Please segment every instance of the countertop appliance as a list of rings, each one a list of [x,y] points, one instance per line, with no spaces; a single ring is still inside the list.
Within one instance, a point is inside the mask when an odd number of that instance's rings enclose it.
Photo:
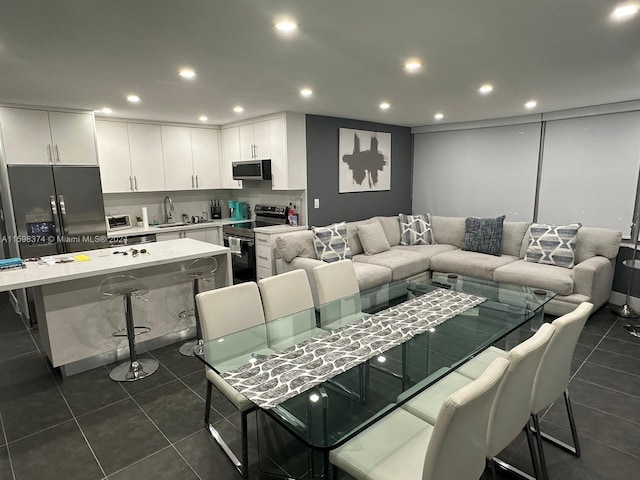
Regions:
[[[105,217],[106,221],[107,230],[111,231],[130,228],[133,226],[131,216],[129,215],[109,215]]]
[[[21,241],[17,244],[21,258],[26,258],[75,252],[108,247],[104,210],[99,167],[89,166],[8,165],[8,174],[17,233]]]
[[[265,160],[260,160],[240,161],[232,162],[232,175],[234,180],[272,180],[271,160],[267,159]]]
[[[225,246],[232,248],[232,266],[233,280],[234,284],[250,281],[256,281],[256,258],[254,238],[255,237],[254,228],[275,225],[283,225],[287,223],[288,206],[280,206],[260,205],[256,204],[254,210],[256,216],[254,221],[224,225],[223,228],[223,240]],[[229,244],[236,243],[235,251]]]
[[[228,202],[230,213],[230,218],[233,220],[248,220],[251,215],[249,204],[246,202],[235,201],[233,200]]]

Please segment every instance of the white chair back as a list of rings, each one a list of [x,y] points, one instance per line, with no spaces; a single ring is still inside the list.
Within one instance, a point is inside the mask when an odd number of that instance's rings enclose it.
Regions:
[[[509,361],[503,358],[498,358],[492,362],[482,375],[472,382],[458,390],[448,398],[440,409],[426,453],[422,480],[454,479],[459,480],[477,480],[482,474],[485,467],[486,443],[489,414],[500,386],[509,367]]]
[[[551,324],[544,323],[532,337],[513,348],[508,352],[509,367],[502,385],[498,393],[490,415],[487,441],[488,449],[487,458],[492,458],[509,445],[518,435],[529,421],[531,402],[531,397],[535,377],[543,355],[548,344],[554,333],[555,329]]]
[[[571,363],[576,345],[581,332],[593,308],[592,304],[588,302],[583,302],[575,310],[556,319],[552,324],[556,330],[546,350],[535,378],[531,413],[536,414],[549,406],[560,397],[567,387],[570,379]]]
[[[258,281],[266,322],[305,310],[313,308],[314,304],[311,290],[306,272],[301,269],[291,271],[262,279]]]
[[[203,338],[205,342],[212,339],[225,336],[238,331],[246,329],[265,322],[262,305],[258,288],[255,282],[248,282],[200,293],[195,297],[200,317]]]
[[[343,260],[337,262],[327,263],[313,268],[313,273],[315,280],[317,289],[319,305],[326,304],[341,298],[359,293],[359,286],[352,260]]]

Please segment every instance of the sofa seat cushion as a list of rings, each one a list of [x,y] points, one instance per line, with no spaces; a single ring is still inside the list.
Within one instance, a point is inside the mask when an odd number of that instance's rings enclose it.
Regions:
[[[430,265],[430,270],[435,271],[459,274],[489,280],[493,280],[494,271],[498,268],[519,260],[518,257],[508,255],[496,256],[474,252],[458,250],[454,250],[438,254],[431,258]]]
[[[564,268],[548,265],[528,262],[524,260],[520,260],[498,268],[494,273],[494,281],[514,284],[550,290],[560,295],[569,295],[573,292],[574,284],[574,273],[572,269]]]
[[[447,251],[457,250],[457,247],[451,245],[441,244],[434,244],[432,245],[422,245],[402,246],[402,245],[395,247],[395,248],[417,253],[425,257],[430,260],[434,256]]]
[[[392,272],[390,268],[362,262],[354,262],[354,267],[360,291],[366,290],[383,285],[392,281]]]
[[[429,266],[429,259],[418,253],[401,249],[393,246],[390,250],[370,256],[364,255],[357,255],[353,257],[354,262],[359,262],[371,264],[389,268],[392,272],[392,281],[400,280],[428,270]]]

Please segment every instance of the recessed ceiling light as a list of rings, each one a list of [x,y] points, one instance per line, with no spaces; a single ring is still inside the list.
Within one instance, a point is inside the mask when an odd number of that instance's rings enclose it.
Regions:
[[[196,77],[196,73],[193,69],[187,68],[183,68],[177,73],[183,78],[188,79],[192,79]]]
[[[300,91],[300,95],[304,97],[309,97],[313,94],[313,90],[309,88],[302,88]]]
[[[494,87],[490,84],[484,84],[479,88],[479,92],[483,94],[487,94],[491,92],[492,92]]]
[[[439,112],[434,115],[434,119],[440,121],[438,120],[442,120],[444,118],[444,114],[440,112]]]
[[[237,113],[241,113],[245,110],[244,109],[243,107],[238,105],[233,107],[233,111]]]
[[[276,29],[284,33],[289,33],[294,31],[298,29],[298,24],[290,20],[283,20],[276,23],[275,26]]]
[[[209,118],[205,115],[202,115],[197,118],[202,122],[206,122],[208,119]]]
[[[381,104],[380,102],[379,108],[382,110],[386,110],[390,108],[390,104],[387,102],[382,102]]]
[[[137,95],[132,94],[127,96],[127,100],[132,103],[137,103],[141,100],[139,96]]]
[[[415,60],[410,60],[405,63],[404,66],[405,70],[410,73],[414,73],[420,70],[422,66],[422,63],[418,60],[413,59]]]
[[[532,109],[536,107],[537,105],[537,101],[533,100],[530,100],[526,102],[524,106],[525,106],[526,109]]]
[[[629,19],[637,14],[640,10],[640,5],[634,2],[632,3],[627,3],[620,5],[614,9],[611,15],[611,18],[618,21],[621,21]]]

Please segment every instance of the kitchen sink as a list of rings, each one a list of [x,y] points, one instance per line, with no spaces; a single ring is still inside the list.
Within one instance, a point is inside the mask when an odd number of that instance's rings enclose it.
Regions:
[[[170,223],[166,224],[152,225],[156,228],[163,228],[178,227],[185,226],[188,224],[184,223]]]

